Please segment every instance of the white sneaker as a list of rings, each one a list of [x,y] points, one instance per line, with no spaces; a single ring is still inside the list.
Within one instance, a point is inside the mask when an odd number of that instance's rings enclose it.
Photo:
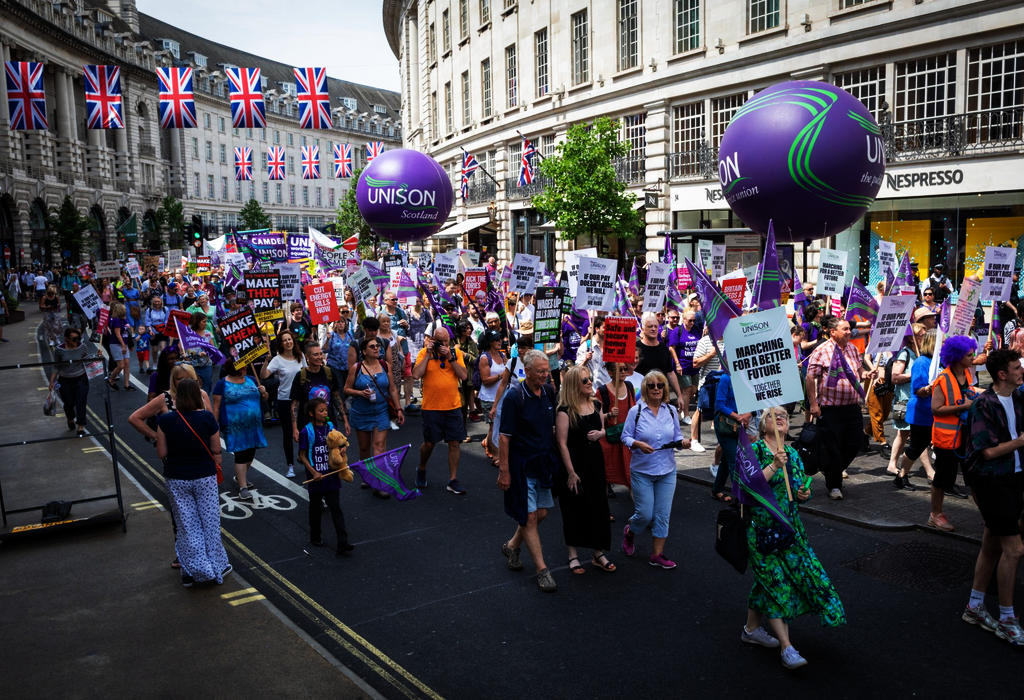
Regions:
[[[753,632],[748,632],[744,624],[742,629],[741,638],[742,642],[750,644],[759,645],[768,648],[778,648],[780,644],[779,640],[768,633],[764,628],[759,626]]]
[[[692,420],[690,416],[685,416],[683,420],[683,423],[687,425],[691,425],[692,424]]]
[[[288,478],[292,478],[296,476],[293,465],[288,465],[288,468],[286,473],[286,477]]]
[[[838,488],[832,488],[829,493],[829,498],[836,501],[843,500],[843,495],[842,491]]]
[[[690,450],[697,453],[701,453],[706,451],[706,447],[702,446],[700,442],[696,440],[692,440],[691,443]]]
[[[719,469],[719,465],[717,464],[712,464],[709,468],[712,477],[717,477],[717,476]]]
[[[781,662],[784,667],[791,670],[807,665],[807,662],[794,647],[790,646],[782,650],[781,655]]]
[[[399,427],[396,422],[392,420],[391,422],[390,420],[390,429],[394,431],[396,431],[400,429],[400,425]]]

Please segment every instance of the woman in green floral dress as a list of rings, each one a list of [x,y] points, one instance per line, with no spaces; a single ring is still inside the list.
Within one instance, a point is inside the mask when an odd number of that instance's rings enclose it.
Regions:
[[[781,509],[795,529],[792,544],[768,553],[762,553],[757,547],[758,531],[764,536],[770,529],[785,533],[771,513],[758,503],[750,507],[750,518],[747,534],[749,561],[755,580],[748,601],[747,622],[741,636],[742,641],[771,648],[781,647],[781,663],[790,670],[808,663],[790,643],[788,622],[801,614],[818,613],[823,625],[836,626],[846,623],[845,611],[834,587],[809,543],[799,515],[798,503],[810,499],[810,489],[802,487],[806,477],[801,459],[793,448],[785,445],[783,437],[788,429],[788,414],[781,406],[766,411],[760,424],[762,439],[752,446]],[[788,471],[794,500],[789,501],[782,466]],[[773,636],[760,626],[765,618]]]

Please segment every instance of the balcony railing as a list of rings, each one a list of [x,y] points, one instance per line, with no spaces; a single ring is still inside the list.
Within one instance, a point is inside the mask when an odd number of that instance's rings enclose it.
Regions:
[[[156,150],[155,146],[148,144],[140,144],[138,148],[138,152],[140,156],[149,157],[156,157]]]
[[[614,159],[613,164],[616,174],[616,178],[621,182],[628,184],[642,184],[645,180],[645,157],[641,155],[632,155]]]
[[[518,183],[518,177],[514,178],[507,178],[505,181],[505,195],[508,200],[526,199],[530,198],[542,192],[551,182],[547,177],[536,176],[530,184],[520,187]]]
[[[479,181],[470,184],[468,193],[467,204],[474,205],[491,202],[495,199],[497,188],[494,182],[481,173],[477,173],[473,178]]]

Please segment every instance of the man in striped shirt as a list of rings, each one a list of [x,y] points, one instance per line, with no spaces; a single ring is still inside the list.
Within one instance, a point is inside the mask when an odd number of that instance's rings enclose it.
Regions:
[[[861,354],[850,342],[851,332],[849,323],[837,317],[827,317],[821,325],[830,338],[814,350],[808,361],[805,386],[810,415],[819,419],[821,467],[831,499],[842,500],[842,475],[862,447],[864,428],[860,407],[862,394],[851,380],[862,381],[864,372]]]

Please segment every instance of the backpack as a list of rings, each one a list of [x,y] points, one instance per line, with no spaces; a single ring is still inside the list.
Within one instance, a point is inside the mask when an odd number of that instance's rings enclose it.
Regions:
[[[707,374],[698,395],[698,409],[702,416],[712,417],[714,413],[714,409],[717,395],[717,386],[720,379],[726,372],[722,370],[713,370]]]
[[[488,353],[484,352],[473,364],[473,371],[471,381],[473,387],[478,393],[482,387],[482,380],[480,374],[480,360],[486,357],[489,365],[491,361],[491,359]]]
[[[875,383],[873,391],[879,397],[883,397],[891,394],[895,391],[895,386],[892,380],[893,368],[895,362],[904,352],[908,352],[906,348],[902,348],[897,352],[892,354],[884,366],[884,370],[883,379]],[[906,360],[909,361],[909,354]]]

